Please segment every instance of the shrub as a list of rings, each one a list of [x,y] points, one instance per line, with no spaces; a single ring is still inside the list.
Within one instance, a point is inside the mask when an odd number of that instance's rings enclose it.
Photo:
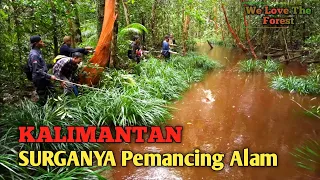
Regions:
[[[278,71],[281,68],[280,63],[269,59],[267,60],[255,60],[249,59],[251,60],[242,61],[238,63],[238,65],[241,73],[242,72],[255,72],[253,71],[260,72],[265,72],[270,73]]]
[[[278,76],[273,77],[271,83],[271,87],[277,90],[286,90],[292,93],[292,92],[296,92],[302,94],[319,94],[320,92],[320,75],[312,74],[308,76],[300,77],[293,76],[285,77],[281,74],[276,75]]]

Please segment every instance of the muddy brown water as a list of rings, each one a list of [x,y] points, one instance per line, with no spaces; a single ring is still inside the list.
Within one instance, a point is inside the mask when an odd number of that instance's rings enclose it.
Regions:
[[[206,179],[210,180],[221,179],[249,180],[295,179],[315,179],[319,177],[296,166],[295,160],[290,154],[294,148],[311,138],[318,138],[320,133],[320,121],[312,117],[306,116],[301,108],[291,100],[293,98],[303,106],[307,107],[319,104],[320,100],[311,96],[301,96],[273,90],[268,86],[269,75],[261,73],[249,74],[237,73],[236,64],[239,60],[245,59],[245,55],[239,51],[216,46],[212,51],[204,44],[198,51],[225,65],[224,70],[209,72],[203,81],[195,84],[183,95],[183,99],[173,103],[177,110],[173,112],[173,118],[166,123],[171,126],[184,126],[182,143],[164,144],[124,144],[108,144],[105,149],[112,150],[115,154],[117,162],[120,162],[120,154],[122,150],[130,150],[137,153],[157,152],[161,153],[176,152],[183,153],[192,152],[196,148],[209,153],[221,152],[230,156],[234,150],[241,150],[248,147],[251,152],[278,153],[278,167],[229,167],[227,162],[222,171],[214,171],[209,167],[179,167],[175,168],[163,167],[136,167],[130,164],[126,167],[116,167],[108,177],[117,180],[136,180],[154,179],[165,180],[186,179],[197,180]],[[306,68],[298,64],[290,64],[284,69],[284,74],[306,75]],[[212,95],[211,104],[204,101],[210,90]]]

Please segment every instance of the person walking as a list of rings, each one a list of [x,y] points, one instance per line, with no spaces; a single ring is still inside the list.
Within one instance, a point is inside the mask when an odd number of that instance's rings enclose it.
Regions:
[[[166,35],[162,44],[162,49],[161,53],[164,57],[166,61],[170,60],[171,53],[172,54],[179,54],[176,52],[174,52],[170,50],[170,46],[169,42],[170,38],[169,35]]]

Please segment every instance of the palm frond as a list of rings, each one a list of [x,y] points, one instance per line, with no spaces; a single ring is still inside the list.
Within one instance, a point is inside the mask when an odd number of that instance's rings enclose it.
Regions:
[[[134,23],[130,24],[124,28],[119,32],[119,36],[120,38],[126,36],[126,35],[137,34],[148,33],[148,31],[146,27],[141,24],[137,23]]]

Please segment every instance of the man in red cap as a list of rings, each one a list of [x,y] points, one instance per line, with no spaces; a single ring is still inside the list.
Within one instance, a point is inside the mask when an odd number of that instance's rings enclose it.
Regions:
[[[32,48],[30,52],[28,62],[28,66],[30,70],[32,73],[32,80],[36,88],[37,93],[39,97],[39,104],[44,105],[47,101],[48,96],[52,93],[54,92],[54,87],[50,81],[51,80],[56,80],[56,77],[47,73],[48,69],[46,63],[42,57],[42,53],[41,53],[40,49],[44,47],[45,45],[40,36],[32,36],[30,39],[31,46]]]

